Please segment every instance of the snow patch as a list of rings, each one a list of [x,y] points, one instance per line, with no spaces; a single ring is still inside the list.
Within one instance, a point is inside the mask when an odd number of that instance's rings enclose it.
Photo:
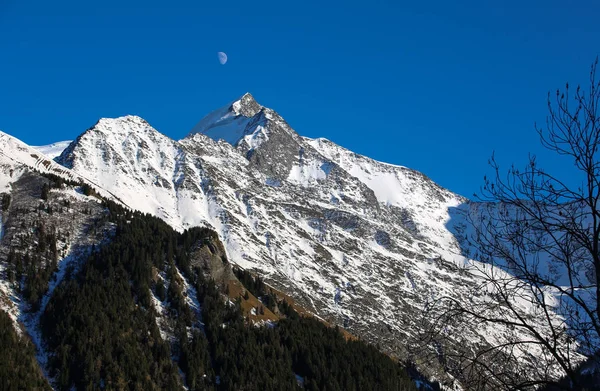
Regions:
[[[64,150],[73,142],[71,141],[62,141],[43,146],[32,146],[36,149],[42,153],[51,160],[61,155]]]

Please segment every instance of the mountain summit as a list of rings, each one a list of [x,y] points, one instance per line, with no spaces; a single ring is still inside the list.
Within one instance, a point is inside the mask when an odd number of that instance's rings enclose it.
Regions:
[[[197,123],[190,133],[190,136],[197,133],[204,134],[216,140],[222,139],[235,146],[245,134],[246,128],[251,121],[251,119],[261,111],[262,106],[258,104],[250,93],[246,93],[240,98],[221,108],[210,113]]]

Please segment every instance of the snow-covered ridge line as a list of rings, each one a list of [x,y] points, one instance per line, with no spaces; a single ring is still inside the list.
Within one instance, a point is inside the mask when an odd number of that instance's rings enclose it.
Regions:
[[[339,148],[347,151],[351,153],[355,153],[350,150],[344,147],[337,144],[333,141],[325,137],[319,137],[313,138],[302,136],[303,139],[307,142],[313,144],[313,143],[320,144],[322,143],[335,145]],[[401,165],[385,162],[369,158],[370,159],[377,162],[377,163],[393,167],[399,168],[403,168],[408,169],[408,167]],[[355,154],[359,156],[368,157],[365,155]]]
[[[118,196],[111,192],[106,190],[103,186],[96,183],[80,173],[77,173],[62,165],[45,155],[39,150],[26,144],[20,140],[3,132],[0,131],[0,163],[6,172],[0,176],[0,192],[6,192],[10,191],[10,184],[18,179],[23,167],[44,173],[53,174],[66,179],[91,185],[100,195],[116,202],[122,205],[127,206],[120,200]]]

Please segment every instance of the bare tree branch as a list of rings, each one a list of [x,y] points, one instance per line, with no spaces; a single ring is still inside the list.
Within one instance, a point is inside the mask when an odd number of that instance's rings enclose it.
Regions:
[[[563,91],[548,95],[548,114],[544,127],[535,126],[543,147],[572,161],[573,175],[566,180],[539,167],[535,156],[530,156],[528,164],[522,171],[512,166],[504,175],[493,155],[489,162],[494,174],[492,178],[485,178],[481,192],[465,211],[472,231],[467,239],[474,252],[469,256],[474,260],[466,270],[478,284],[478,290],[470,300],[455,299],[449,295],[438,299],[426,310],[429,324],[423,343],[445,346],[453,343],[454,349],[446,349],[442,360],[447,367],[452,367],[467,387],[474,389],[500,389],[511,390],[532,389],[544,384],[558,385],[558,377],[567,376],[567,389],[583,389],[579,368],[584,360],[597,360],[600,355],[600,163],[599,159],[600,135],[600,84],[596,78],[597,58],[591,68],[587,90],[578,86],[574,93],[568,84]],[[489,330],[491,336],[481,343],[481,349],[461,348],[460,339],[455,333],[459,318]],[[575,186],[571,185],[576,177],[582,184]],[[438,349],[433,349],[440,359],[441,354]]]

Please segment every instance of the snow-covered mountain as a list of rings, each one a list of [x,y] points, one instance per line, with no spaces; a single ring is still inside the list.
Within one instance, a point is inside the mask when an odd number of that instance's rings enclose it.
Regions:
[[[160,133],[141,118],[133,116],[101,120],[71,143],[55,160],[34,158],[30,148],[22,145],[23,158],[31,166],[62,170],[69,175],[78,175],[130,207],[159,217],[178,230],[201,225],[213,227],[219,234],[231,261],[262,276],[268,283],[293,297],[321,318],[343,326],[360,337],[380,344],[386,352],[405,358],[423,329],[429,304],[445,294],[462,301],[472,300],[480,287],[477,276],[463,271],[470,261],[463,254],[460,241],[468,228],[462,212],[474,206],[470,201],[439,186],[424,175],[408,168],[384,163],[354,153],[328,140],[301,137],[276,112],[257,103],[249,93],[242,98],[204,117],[186,138],[176,141]],[[452,334],[455,345],[472,350],[502,341],[508,331],[463,324],[446,331]],[[536,352],[529,352],[521,364],[524,370],[536,368]],[[16,142],[4,135],[0,142]],[[531,310],[523,303],[523,312]]]

